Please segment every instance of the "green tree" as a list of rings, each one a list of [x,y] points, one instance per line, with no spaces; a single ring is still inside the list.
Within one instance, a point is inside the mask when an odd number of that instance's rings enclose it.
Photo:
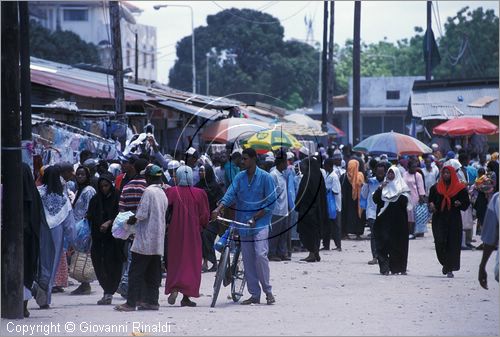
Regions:
[[[435,69],[434,74],[436,78],[468,78],[492,76],[498,76],[499,70],[499,19],[495,14],[493,10],[485,10],[481,7],[471,11],[466,7],[459,11],[455,17],[448,17],[445,26],[445,35],[437,41],[442,55],[442,60],[439,66]]]
[[[268,14],[253,10],[232,8],[207,17],[207,26],[195,28],[197,80],[200,85],[198,91],[205,93],[206,78],[205,71],[207,64],[206,54],[210,52],[209,66],[210,76],[210,94],[220,96],[230,95],[235,98],[251,104],[259,101],[282,106],[290,109],[314,103],[317,90],[317,74],[318,68],[317,51],[309,45],[296,41],[284,41],[284,30],[278,19]],[[191,91],[192,80],[191,73],[191,36],[186,36],[177,43],[177,60],[169,75],[169,85],[180,90]]]
[[[485,11],[480,7],[473,11],[468,11],[468,7],[460,10],[455,17],[447,19],[445,26],[444,36],[437,39],[442,61],[433,71],[433,77],[437,79],[469,78],[491,76],[498,76],[499,38],[498,40],[499,20],[492,9]],[[423,52],[424,30],[420,27],[414,27],[415,35],[409,39],[402,39],[393,44],[384,40],[377,43],[368,44],[362,43],[361,50],[361,76],[425,76],[425,65]],[[337,59],[335,66],[335,94],[342,94],[348,92],[348,81],[352,74],[352,40],[347,40],[343,47],[335,45],[335,52]],[[438,30],[435,26],[434,30]]]
[[[75,33],[68,31],[57,30],[53,32],[45,28],[32,19],[30,22],[30,52],[31,56],[67,64],[83,63],[100,64],[97,47],[94,44],[85,42]]]

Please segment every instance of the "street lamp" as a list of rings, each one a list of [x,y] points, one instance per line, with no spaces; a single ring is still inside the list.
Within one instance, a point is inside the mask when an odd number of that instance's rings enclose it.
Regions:
[[[196,76],[195,55],[195,43],[194,22],[194,16],[192,7],[189,5],[172,5],[168,4],[170,5],[156,5],[152,7],[156,10],[159,10],[160,8],[169,7],[182,7],[189,8],[191,12],[191,16],[192,36],[192,91],[194,95],[196,92]]]

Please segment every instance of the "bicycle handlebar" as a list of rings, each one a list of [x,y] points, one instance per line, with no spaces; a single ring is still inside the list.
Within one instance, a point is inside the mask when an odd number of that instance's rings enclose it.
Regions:
[[[238,225],[248,227],[252,227],[249,224],[240,222],[234,220],[228,219],[218,216],[217,215],[217,220],[225,222],[228,222],[233,223]]]

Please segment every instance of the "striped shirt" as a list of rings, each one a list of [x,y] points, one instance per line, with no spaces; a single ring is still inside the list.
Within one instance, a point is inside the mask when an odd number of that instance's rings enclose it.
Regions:
[[[143,193],[147,186],[146,182],[144,178],[139,176],[137,176],[124,185],[120,196],[119,205],[119,212],[123,212],[130,211],[135,214]]]

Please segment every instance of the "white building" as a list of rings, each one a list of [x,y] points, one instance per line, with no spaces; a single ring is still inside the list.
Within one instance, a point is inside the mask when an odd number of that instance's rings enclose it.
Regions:
[[[85,41],[97,45],[102,65],[111,68],[111,34],[108,2],[96,1],[29,1],[31,19],[36,19],[42,26],[53,31],[57,29],[71,31],[77,34]],[[137,31],[138,41],[138,78],[143,82],[157,81],[157,64],[156,60],[157,50],[156,27],[136,23],[136,18],[143,10],[125,1],[120,1],[122,47],[123,69],[129,68],[133,71],[126,74],[133,79],[135,75],[135,36]]]

